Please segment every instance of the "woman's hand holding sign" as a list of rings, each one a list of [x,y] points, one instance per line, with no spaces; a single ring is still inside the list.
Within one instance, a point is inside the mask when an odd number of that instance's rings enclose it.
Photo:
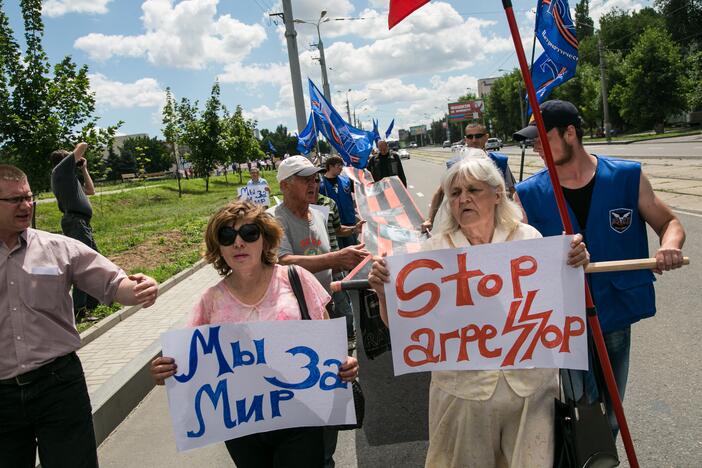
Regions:
[[[164,357],[160,356],[151,361],[150,372],[152,377],[157,385],[164,385],[165,379],[174,375],[178,369],[174,359],[170,357]]]

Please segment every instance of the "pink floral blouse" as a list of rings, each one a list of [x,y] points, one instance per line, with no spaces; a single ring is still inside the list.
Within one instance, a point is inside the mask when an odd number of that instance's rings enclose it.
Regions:
[[[199,301],[195,306],[188,317],[186,326],[192,327],[210,324],[284,320],[301,320],[299,305],[289,283],[287,266],[274,265],[274,271],[266,292],[260,301],[254,304],[245,304],[235,297],[225,284],[224,279],[204,292]],[[314,320],[319,320],[324,318],[325,307],[331,298],[313,274],[302,268],[296,267],[302,284],[310,318]]]

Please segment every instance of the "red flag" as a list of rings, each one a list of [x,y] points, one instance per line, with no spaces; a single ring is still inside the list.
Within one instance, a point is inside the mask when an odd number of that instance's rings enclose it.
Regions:
[[[429,0],[390,0],[388,23],[389,29],[391,29],[406,17],[420,7],[429,2]]]

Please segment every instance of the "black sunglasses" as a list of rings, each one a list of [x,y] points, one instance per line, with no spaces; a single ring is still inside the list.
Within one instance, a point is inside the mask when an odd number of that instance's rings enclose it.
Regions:
[[[478,133],[476,134],[466,134],[465,137],[467,139],[479,139],[485,136],[485,133]]]
[[[261,234],[261,229],[257,224],[252,223],[241,226],[239,230],[229,226],[224,226],[219,229],[217,238],[220,245],[223,246],[230,246],[235,242],[237,235],[240,235],[243,241],[249,243],[257,241]]]

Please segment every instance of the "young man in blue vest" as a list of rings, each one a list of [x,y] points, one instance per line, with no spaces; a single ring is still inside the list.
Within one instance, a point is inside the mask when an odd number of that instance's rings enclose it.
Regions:
[[[325,162],[325,173],[321,180],[321,184],[319,188],[319,193],[334,200],[339,211],[341,224],[345,226],[356,226],[358,221],[353,195],[353,183],[348,177],[342,174],[344,165],[343,159],[338,156],[330,156]],[[339,247],[342,248],[358,244],[356,234],[348,236],[338,236]]]
[[[564,193],[574,230],[583,235],[593,262],[645,258],[649,258],[646,224],[650,225],[659,237],[660,246],[655,255],[657,266],[653,271],[659,273],[681,267],[683,256],[681,251],[685,238],[684,228],[669,207],[656,196],[647,177],[643,173],[639,162],[589,154],[582,145],[583,129],[579,112],[571,102],[552,100],[542,104],[541,109],[558,177]],[[588,279],[620,395],[623,400],[628,376],[631,324],[655,314],[654,276],[650,270],[631,271],[589,274]],[[560,235],[563,230],[547,168],[517,185],[517,198],[524,210],[528,223],[538,229],[543,236]],[[534,149],[543,159],[544,153],[535,123],[514,134],[514,140],[534,139]],[[591,371],[584,375],[579,375],[579,379],[584,378],[590,396],[596,388]],[[609,420],[615,434],[619,428],[607,397],[606,400]],[[576,397],[582,386],[574,384]]]
[[[464,157],[466,148],[473,148],[485,151],[485,146],[490,135],[484,125],[477,123],[470,123],[465,128],[464,148],[459,155],[454,157],[446,162],[447,169]],[[511,196],[514,192],[515,179],[508,165],[508,157],[503,154],[491,151],[486,153],[498,168],[504,179],[506,188]],[[431,231],[433,227],[437,213],[444,198],[443,188],[440,185],[432,198],[429,214],[429,218],[422,224],[422,231]]]

